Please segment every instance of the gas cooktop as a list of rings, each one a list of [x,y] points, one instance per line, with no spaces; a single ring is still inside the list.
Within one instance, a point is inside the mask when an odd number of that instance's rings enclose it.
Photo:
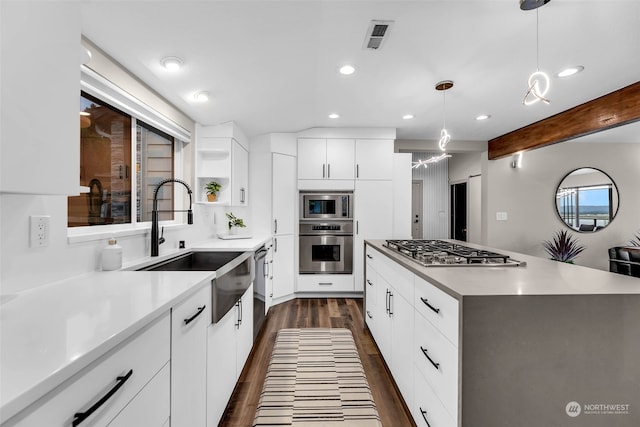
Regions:
[[[426,266],[521,266],[525,265],[524,263],[513,259],[506,255],[490,251],[479,249],[441,240],[386,240],[385,247],[409,257],[421,265]]]

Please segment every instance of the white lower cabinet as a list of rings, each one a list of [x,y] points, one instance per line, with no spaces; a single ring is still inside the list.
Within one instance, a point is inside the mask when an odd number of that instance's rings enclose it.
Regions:
[[[211,320],[210,308],[211,302],[211,286],[205,286],[192,296],[178,305],[172,308],[171,332],[172,336],[171,355],[171,427],[204,427],[206,423],[206,387],[207,351],[207,328]]]
[[[105,426],[110,425],[142,425],[127,422],[139,418],[142,414],[154,412],[153,419],[143,425],[155,426],[161,427],[169,416],[169,396],[170,392],[168,379],[170,351],[170,316],[168,312],[159,319],[153,322],[135,335],[96,361],[54,390],[37,401],[23,413],[11,419],[2,426],[69,426],[75,421],[75,425]],[[120,416],[124,417],[122,421],[118,420]]]
[[[273,237],[273,298],[277,303],[279,298],[289,297],[294,294],[294,284],[295,280],[294,271],[294,235],[280,235]]]
[[[415,318],[414,358],[416,369],[423,375],[451,416],[457,415],[458,405],[458,350],[431,323],[416,313]]]
[[[415,384],[414,403],[412,407],[412,414],[417,426],[422,427],[454,427],[458,425],[446,410],[428,383],[424,378],[420,372],[416,372],[415,379]]]
[[[408,406],[412,403],[414,390],[413,379],[413,354],[411,350],[413,342],[414,328],[413,306],[405,296],[413,294],[413,280],[412,276],[384,274],[389,271],[382,266],[383,260],[374,261],[374,255],[368,251],[372,258],[367,257],[367,265],[365,282],[366,290],[366,321],[377,344]],[[392,287],[391,283],[397,285]],[[402,289],[401,293],[398,289]]]
[[[297,292],[312,292],[316,293],[321,292],[353,292],[353,275],[347,274],[301,274],[298,276],[297,287]]]
[[[366,323],[384,358],[400,391],[418,426],[441,427],[457,427],[459,394],[458,382],[459,374],[458,326],[459,308],[458,301],[368,245],[366,249],[365,304]]]
[[[253,286],[252,284],[234,307],[221,319],[217,323],[209,325],[207,333],[207,426],[217,426],[222,416],[251,349],[253,341]]]
[[[112,422],[107,425],[110,427],[153,426],[162,427],[171,419],[171,425],[176,425],[173,421],[173,412],[169,418],[170,398],[169,394],[170,384],[170,367],[167,363],[162,369],[143,389],[118,415]]]

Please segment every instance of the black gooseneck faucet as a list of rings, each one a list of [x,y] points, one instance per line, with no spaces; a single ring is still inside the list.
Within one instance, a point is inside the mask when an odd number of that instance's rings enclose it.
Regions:
[[[193,224],[192,199],[192,190],[186,182],[182,180],[174,178],[168,178],[170,179],[165,179],[159,182],[154,191],[153,200],[151,236],[151,256],[154,257],[159,255],[159,245],[164,242],[164,238],[159,238],[158,233],[159,224],[158,226],[159,219],[158,214],[161,212],[185,212],[185,210],[158,210],[157,199],[158,190],[165,184],[172,182],[180,183],[185,186],[188,192],[190,201],[188,210],[186,210],[187,214],[187,224]]]

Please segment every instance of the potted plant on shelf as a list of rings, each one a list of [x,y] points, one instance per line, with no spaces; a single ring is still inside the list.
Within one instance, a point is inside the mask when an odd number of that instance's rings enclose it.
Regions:
[[[214,202],[217,198],[217,194],[220,190],[221,189],[221,185],[215,181],[210,181],[210,182],[206,184],[205,189],[207,193],[207,200],[210,202]]]
[[[238,227],[239,228],[247,227],[244,223],[242,218],[238,218],[231,212],[227,213],[226,214],[228,220],[229,234],[237,234]]]
[[[546,251],[551,257],[552,260],[573,264],[575,259],[580,253],[584,251],[584,246],[580,245],[578,240],[576,239],[565,230],[561,230],[556,233],[552,241],[547,240],[542,243]]]

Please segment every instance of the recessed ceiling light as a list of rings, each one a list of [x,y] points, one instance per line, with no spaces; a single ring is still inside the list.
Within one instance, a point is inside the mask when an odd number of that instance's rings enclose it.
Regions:
[[[579,66],[575,66],[569,67],[561,71],[556,74],[557,77],[566,77],[571,76],[580,72],[584,70],[584,66],[578,65]]]
[[[331,119],[338,119],[340,117],[339,114],[335,113],[330,113],[328,117]]]
[[[169,56],[162,59],[161,62],[162,66],[169,71],[176,71],[180,70],[183,64],[183,62],[181,58],[173,56]]]
[[[354,73],[355,71],[355,67],[347,64],[347,65],[342,66],[339,70],[339,72],[343,75],[350,75]]]
[[[404,120],[410,120],[416,117],[412,114],[406,114],[401,118]]]
[[[205,91],[201,91],[194,94],[194,100],[196,100],[198,102],[207,102],[209,99],[209,93]]]
[[[480,121],[486,120],[490,118],[492,116],[488,114],[479,114],[475,119],[475,120]]]

